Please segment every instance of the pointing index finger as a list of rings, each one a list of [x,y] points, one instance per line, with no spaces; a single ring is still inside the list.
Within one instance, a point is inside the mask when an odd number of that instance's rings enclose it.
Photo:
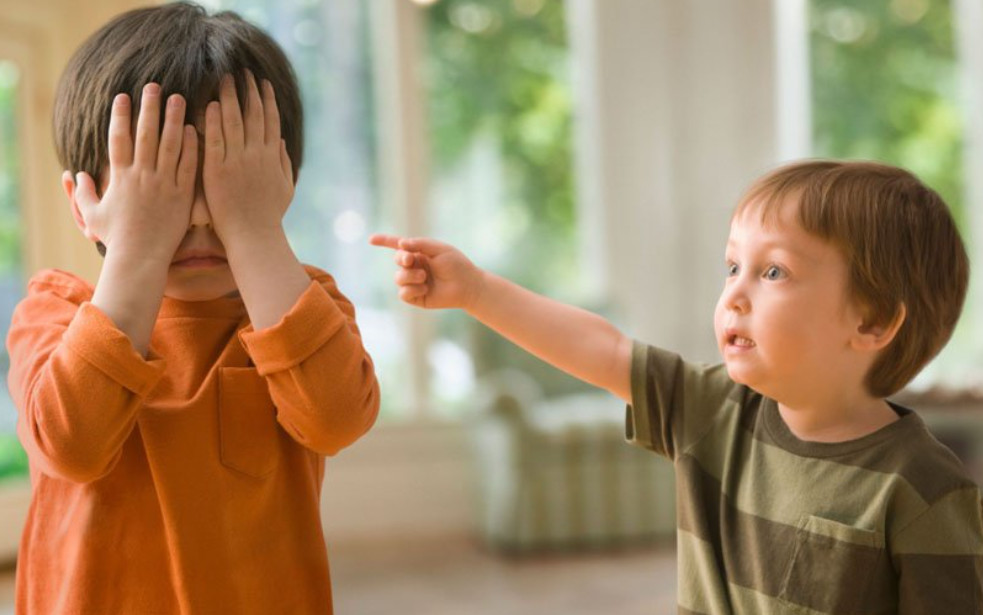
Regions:
[[[374,246],[385,247],[396,250],[400,249],[399,248],[400,237],[395,235],[383,234],[372,234],[369,239],[369,243]]]

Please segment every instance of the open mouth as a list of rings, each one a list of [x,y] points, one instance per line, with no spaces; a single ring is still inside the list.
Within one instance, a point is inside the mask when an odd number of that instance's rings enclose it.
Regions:
[[[744,348],[752,348],[756,346],[755,342],[748,338],[732,333],[727,336],[726,340],[729,347]]]

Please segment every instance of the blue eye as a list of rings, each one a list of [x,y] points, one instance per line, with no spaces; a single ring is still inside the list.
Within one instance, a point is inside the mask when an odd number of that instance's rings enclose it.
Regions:
[[[780,268],[776,266],[772,265],[767,268],[764,273],[764,278],[768,280],[776,280],[781,279],[785,277],[785,272]]]
[[[738,265],[734,263],[729,263],[727,266],[727,276],[732,277],[737,275],[739,271]]]

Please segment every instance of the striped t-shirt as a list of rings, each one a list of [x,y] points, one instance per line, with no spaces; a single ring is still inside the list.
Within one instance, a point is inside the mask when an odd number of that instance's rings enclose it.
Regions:
[[[677,355],[636,342],[632,362],[632,399],[627,418],[627,439],[671,459],[676,467],[678,600],[680,614],[827,614],[978,615],[983,612],[983,507],[980,489],[966,474],[960,461],[931,435],[917,414],[894,405],[900,419],[857,440],[837,443],[806,442],[795,437],[782,420],[776,402],[730,380],[723,366],[710,367],[684,362]]]

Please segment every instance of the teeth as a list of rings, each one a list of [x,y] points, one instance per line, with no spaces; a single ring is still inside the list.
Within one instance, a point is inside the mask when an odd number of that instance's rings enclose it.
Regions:
[[[750,339],[738,336],[735,336],[732,341],[733,345],[745,347],[750,347],[754,346],[754,342]]]

